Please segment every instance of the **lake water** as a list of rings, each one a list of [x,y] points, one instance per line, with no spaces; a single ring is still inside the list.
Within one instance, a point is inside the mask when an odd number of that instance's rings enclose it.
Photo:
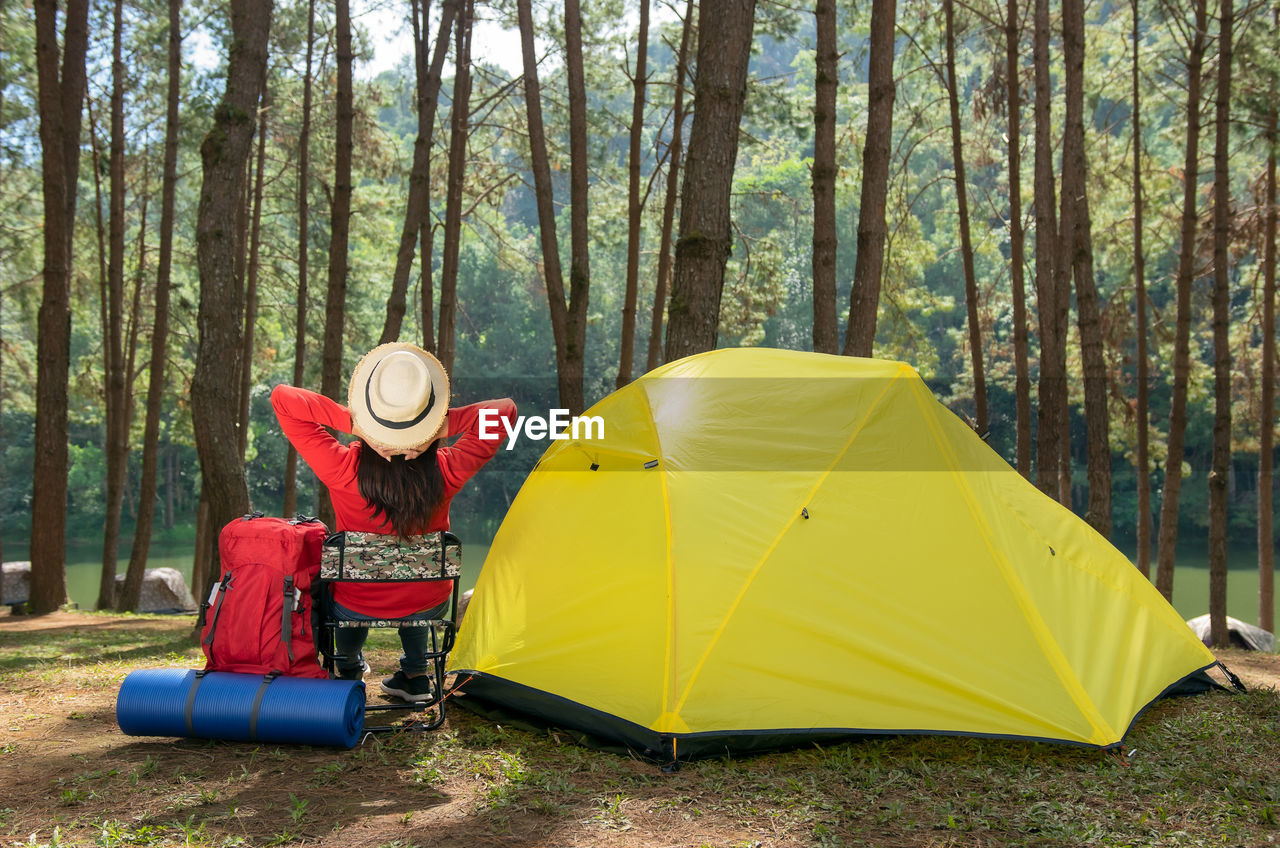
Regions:
[[[1231,553],[1228,583],[1228,615],[1254,624],[1258,617],[1258,572],[1256,566],[1256,553],[1246,550]],[[1176,567],[1173,604],[1184,618],[1191,618],[1208,612],[1208,570],[1205,553],[1183,555]],[[80,545],[69,547],[67,577],[69,598],[82,609],[93,609],[97,598],[100,570],[100,551]],[[192,555],[189,542],[153,545],[148,567],[169,567],[178,569],[189,582],[192,568]],[[476,544],[464,546],[464,565],[461,586],[463,591],[472,588],[488,551],[488,546]],[[6,545],[5,557],[11,560],[25,558],[26,552],[20,548]],[[1276,581],[1275,620],[1280,621],[1280,581]],[[128,563],[127,558],[119,561],[118,573],[124,574]]]

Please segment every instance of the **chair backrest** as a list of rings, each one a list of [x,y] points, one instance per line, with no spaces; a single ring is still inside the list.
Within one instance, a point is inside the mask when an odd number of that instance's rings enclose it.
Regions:
[[[321,563],[321,580],[346,582],[413,581],[456,580],[461,574],[461,544],[457,537],[445,530],[414,537],[407,542],[394,535],[340,531],[329,536],[325,541]]]

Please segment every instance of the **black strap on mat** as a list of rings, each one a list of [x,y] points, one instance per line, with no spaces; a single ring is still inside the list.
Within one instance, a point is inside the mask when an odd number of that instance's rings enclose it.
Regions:
[[[206,671],[204,670],[197,670],[195,679],[188,693],[184,708],[184,716],[185,726],[188,736],[194,736],[193,714],[196,695]]]
[[[273,671],[265,675],[255,695],[251,710],[249,727],[250,739],[254,741],[258,741],[257,728],[260,707],[265,695],[267,688],[272,681],[278,677],[281,673]]]

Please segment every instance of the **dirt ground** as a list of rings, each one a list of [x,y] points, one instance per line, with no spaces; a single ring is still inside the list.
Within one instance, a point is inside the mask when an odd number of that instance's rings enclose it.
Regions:
[[[341,846],[603,846],[777,846],[825,844],[818,824],[796,825],[784,814],[725,799],[752,790],[736,781],[757,779],[729,767],[673,778],[649,764],[503,729],[456,709],[441,732],[381,737],[349,751],[124,736],[116,725],[114,706],[121,679],[134,667],[193,667],[198,653],[189,639],[190,619],[134,618],[60,613],[39,617],[0,616],[0,635],[17,635],[30,644],[106,645],[102,658],[78,654],[31,661],[0,677],[0,844],[121,845],[231,845],[314,844]],[[1252,689],[1280,686],[1280,656],[1228,650],[1220,658]],[[886,845],[1000,844],[1000,839],[963,839],[924,830],[901,842],[902,832],[885,831]],[[369,651],[376,668],[389,668],[395,655],[386,647]],[[793,778],[795,798],[802,799],[806,788]],[[786,798],[772,803],[785,810]]]

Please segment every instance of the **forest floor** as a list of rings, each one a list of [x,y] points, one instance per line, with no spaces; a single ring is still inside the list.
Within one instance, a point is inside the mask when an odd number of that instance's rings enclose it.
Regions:
[[[192,619],[76,613],[21,618],[0,614],[0,845],[89,845],[256,846],[302,844],[404,848],[411,846],[719,846],[741,848],[760,846],[1270,845],[1280,837],[1280,657],[1227,650],[1218,655],[1251,689],[1244,695],[1220,693],[1160,702],[1141,717],[1127,739],[1128,758],[1073,747],[998,740],[896,737],[731,760],[701,761],[669,774],[646,762],[586,749],[561,736],[503,727],[454,708],[441,731],[372,738],[352,750],[123,736],[115,721],[115,699],[122,680],[135,667],[199,667],[201,654],[190,638]],[[391,631],[371,639],[374,669],[387,670],[397,654]]]

